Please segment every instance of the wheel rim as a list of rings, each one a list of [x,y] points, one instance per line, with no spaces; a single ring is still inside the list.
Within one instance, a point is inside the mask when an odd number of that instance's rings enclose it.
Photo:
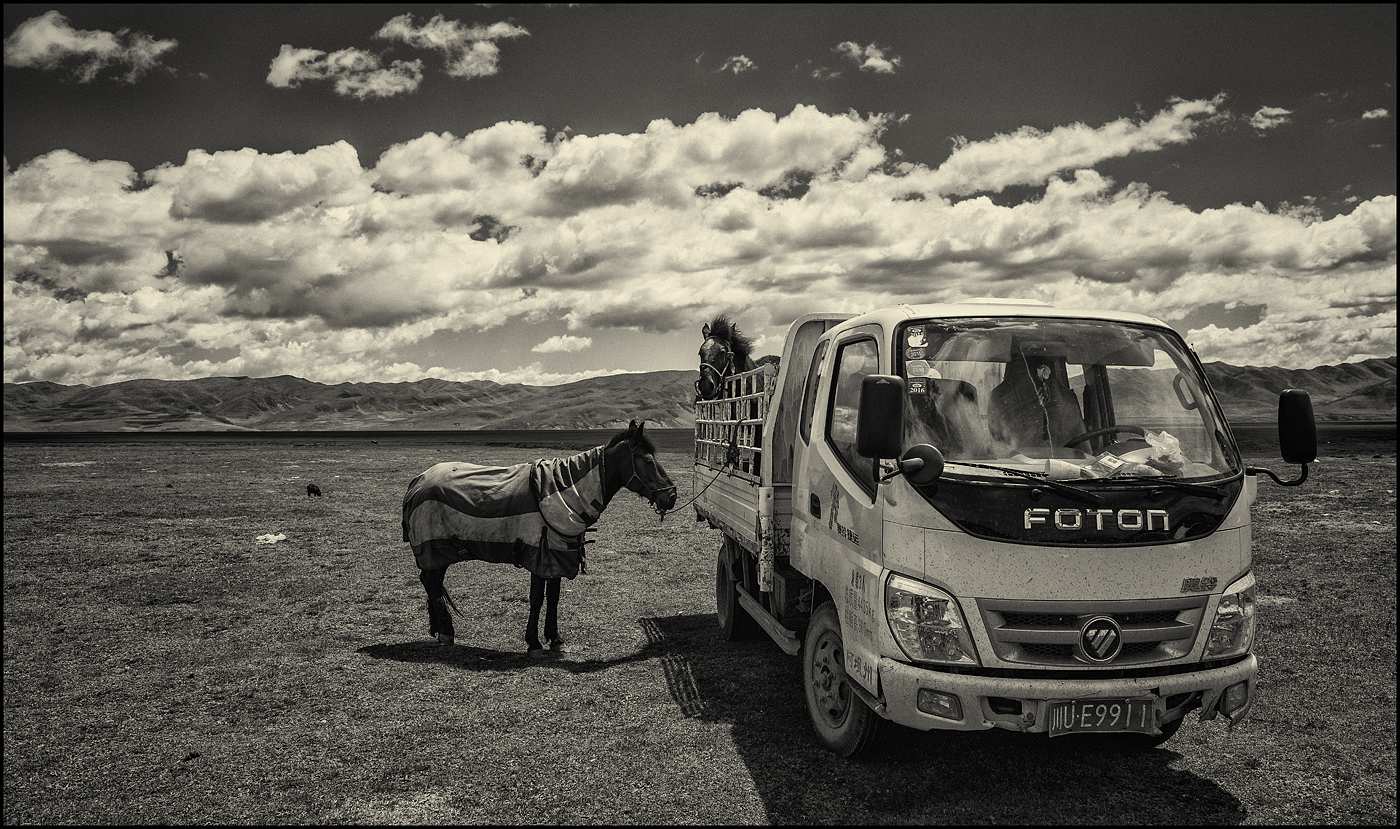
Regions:
[[[844,657],[842,643],[838,633],[827,631],[821,634],[815,645],[812,656],[812,683],[817,711],[827,726],[837,729],[844,723],[850,708],[850,691],[847,686],[843,663]]]

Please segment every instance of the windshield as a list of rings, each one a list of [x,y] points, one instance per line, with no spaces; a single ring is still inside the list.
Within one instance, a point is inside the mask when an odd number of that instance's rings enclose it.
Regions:
[[[1157,328],[1097,320],[1014,318],[970,318],[908,321],[896,330],[895,371],[906,379],[904,447],[927,442],[941,449],[951,475],[1000,476],[1000,472],[966,464],[992,465],[1066,481],[1112,478],[1169,477],[1186,480],[1219,478],[1239,471],[1238,457],[1225,435],[1223,420],[1180,339],[1172,332]]]

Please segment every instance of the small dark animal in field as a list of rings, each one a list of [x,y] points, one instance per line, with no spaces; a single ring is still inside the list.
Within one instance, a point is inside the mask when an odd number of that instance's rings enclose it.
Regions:
[[[443,644],[453,644],[455,635],[450,611],[457,610],[442,582],[451,563],[468,560],[513,564],[531,572],[530,615],[525,638],[531,656],[545,653],[537,630],[541,607],[546,604],[545,637],[551,650],[559,650],[564,644],[558,633],[557,612],[561,576],[573,579],[584,567],[584,532],[597,520],[614,495],[624,487],[648,500],[662,517],[676,503],[676,488],[655,458],[656,449],[635,420],[606,444],[566,458],[538,460],[504,468],[452,462],[434,465],[411,481],[403,502],[402,538],[411,545],[427,596],[431,635]]]
[[[308,484],[306,489],[308,497],[314,496],[321,497],[322,493],[319,487],[314,484]]]

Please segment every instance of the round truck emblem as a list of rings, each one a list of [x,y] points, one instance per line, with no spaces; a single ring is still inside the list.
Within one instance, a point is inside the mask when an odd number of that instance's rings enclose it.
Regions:
[[[1081,627],[1077,650],[1084,660],[1096,663],[1104,663],[1111,662],[1120,654],[1122,646],[1121,630],[1117,622],[1109,615],[1090,617]]]

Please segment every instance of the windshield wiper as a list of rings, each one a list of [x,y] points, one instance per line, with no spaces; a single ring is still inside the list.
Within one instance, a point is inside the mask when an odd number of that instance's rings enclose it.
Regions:
[[[1060,493],[1071,499],[1095,505],[1102,505],[1102,498],[1094,493],[1050,479],[1037,474],[999,466],[958,461],[946,461],[945,464],[998,471],[1008,475],[1016,476],[1030,480],[1041,486]]]
[[[1090,479],[1095,482],[1110,483],[1120,482],[1125,483],[1139,483],[1165,487],[1192,494],[1201,495],[1218,499],[1223,498],[1226,493],[1223,489],[1209,485],[1188,483],[1164,476],[1118,476],[1109,478]]]

